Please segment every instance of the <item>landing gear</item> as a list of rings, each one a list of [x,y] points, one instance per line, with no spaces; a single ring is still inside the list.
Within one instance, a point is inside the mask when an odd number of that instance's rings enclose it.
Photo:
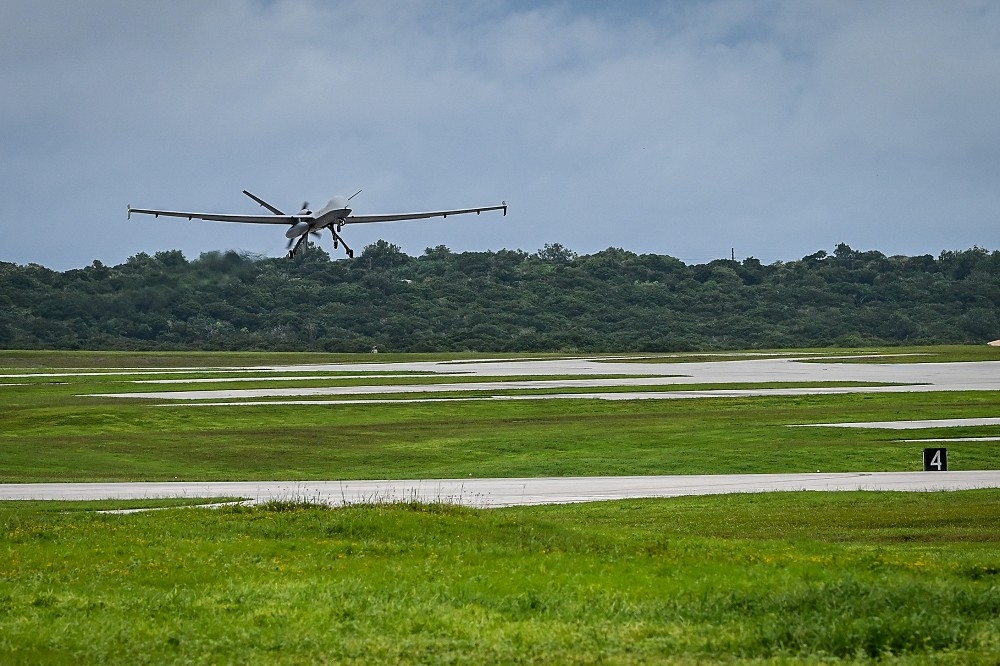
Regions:
[[[332,226],[330,230],[333,236],[333,245],[334,249],[338,249],[338,244],[342,245],[348,257],[353,259],[354,255],[353,251],[346,243],[338,232],[342,225],[336,225],[339,227],[335,230]]]
[[[309,235],[312,234],[319,236],[319,231],[310,231],[299,236],[297,241],[293,240],[289,241],[287,258],[291,259],[295,257],[302,247],[307,241]],[[332,224],[329,228],[333,237],[333,244],[334,250],[343,245],[345,252],[349,258],[354,258],[354,252],[346,243],[342,237],[338,233],[343,225],[338,223],[335,228]]]

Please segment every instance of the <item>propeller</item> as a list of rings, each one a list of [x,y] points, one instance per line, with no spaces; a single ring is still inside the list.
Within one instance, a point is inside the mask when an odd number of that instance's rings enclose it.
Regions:
[[[294,257],[297,252],[302,248],[304,243],[308,244],[308,237],[311,235],[317,238],[321,236],[320,229],[315,229],[309,228],[307,233],[303,233],[299,236],[290,237],[287,246],[288,254],[289,258]],[[353,258],[354,254],[353,250],[345,243],[343,238],[338,233],[343,224],[342,219],[337,225],[328,225],[324,228],[329,228],[333,236],[333,246],[335,250],[341,245],[349,258]],[[300,216],[309,216],[314,215],[310,209],[308,201],[303,201],[301,209],[298,214]],[[359,188],[359,190],[346,199],[349,201],[362,192]],[[299,220],[298,224],[302,224],[306,220]]]
[[[297,252],[301,249],[305,249],[303,244],[307,244],[309,236],[317,238],[321,237],[320,230],[314,230],[310,229],[308,233],[304,233],[297,237],[290,238],[286,247],[289,251],[289,258],[294,257]]]

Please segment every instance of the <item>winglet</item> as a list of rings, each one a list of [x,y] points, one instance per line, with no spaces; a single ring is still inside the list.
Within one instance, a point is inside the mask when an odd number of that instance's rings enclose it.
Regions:
[[[127,219],[131,220],[130,219],[132,210],[130,204],[127,204],[127,212],[128,210]]]
[[[502,201],[503,211],[503,215],[506,216],[507,214],[507,205],[505,201]]]

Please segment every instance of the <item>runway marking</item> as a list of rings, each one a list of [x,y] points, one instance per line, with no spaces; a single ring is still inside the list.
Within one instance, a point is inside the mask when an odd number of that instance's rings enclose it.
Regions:
[[[257,377],[217,377],[182,379],[161,379],[131,380],[132,384],[186,384],[209,383],[258,382],[342,380],[371,379],[392,379],[403,378],[407,379],[447,377],[467,377],[468,373],[427,374],[410,373],[406,374],[354,374],[298,375],[288,375]]]
[[[557,394],[539,394],[412,398],[404,396],[396,398],[314,399],[284,400],[256,400],[156,403],[156,407],[183,406],[187,407],[222,406],[294,406],[309,405],[314,406],[384,404],[437,403],[452,402],[580,399],[592,399],[608,401],[695,399],[704,398],[723,398],[820,395],[854,393],[860,390],[855,387],[829,387],[810,389],[738,389],[657,391],[588,392]],[[885,387],[867,387],[872,390]]]
[[[331,365],[313,366],[214,367],[191,367],[160,369],[144,369],[110,368],[106,370],[92,371],[28,372],[8,374],[0,374],[0,379],[17,378],[86,377],[104,377],[193,374],[202,375],[223,375],[256,373],[267,374],[281,373],[324,372],[329,374],[319,378],[325,379],[354,378],[345,376],[341,373],[355,372],[349,363],[342,366]],[[468,373],[457,373],[449,374],[426,370],[405,371],[402,375],[383,370],[369,370],[358,378],[443,376],[461,376]],[[213,377],[200,381],[216,381]],[[276,379],[276,377],[261,377],[260,379]],[[176,382],[193,381],[180,379]],[[246,381],[251,381],[255,378],[247,378]]]
[[[799,424],[790,425],[789,427],[822,427],[855,428],[888,429],[894,430],[940,428],[955,427],[1000,425],[1000,418],[990,417],[983,418],[965,418],[943,419],[890,421],[856,422],[833,423]]]
[[[636,386],[670,384],[672,380],[682,383],[690,383],[690,377],[672,375],[671,376],[605,377],[574,379],[536,379],[509,381],[501,380],[484,382],[480,381],[459,383],[451,382],[443,383],[364,385],[317,387],[203,390],[88,394],[97,397],[134,399],[191,400],[221,398],[226,399],[272,397],[295,397],[315,395],[346,395],[502,391],[577,388],[608,388],[612,387],[629,388]]]
[[[911,443],[921,443],[925,442],[930,443],[968,442],[977,442],[1000,441],[1000,437],[959,437],[955,438],[938,438],[916,439],[907,439],[895,440],[897,441]]]
[[[126,399],[151,399],[185,401],[221,399],[238,400],[244,398],[287,398],[334,395],[349,396],[405,394],[454,393],[533,391],[563,389],[582,389],[576,393],[495,394],[487,397],[465,397],[439,398],[437,400],[591,398],[611,400],[718,397],[792,396],[868,392],[905,392],[935,390],[931,386],[924,384],[877,384],[837,386],[802,386],[755,388],[692,389],[685,385],[696,384],[688,377],[643,377],[625,379],[538,380],[456,383],[437,383],[401,385],[360,385],[289,388],[231,389],[83,394],[90,397]],[[621,389],[613,392],[587,391],[583,389]],[[644,386],[653,386],[661,390],[632,390]]]

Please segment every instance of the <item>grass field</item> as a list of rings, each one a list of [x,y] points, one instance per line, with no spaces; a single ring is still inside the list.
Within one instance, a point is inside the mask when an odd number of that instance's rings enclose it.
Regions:
[[[904,442],[896,431],[785,427],[800,423],[998,416],[1000,396],[993,392],[914,393],[610,402],[591,400],[417,403],[384,405],[321,406],[155,407],[146,402],[98,398],[87,393],[148,390],[147,385],[126,384],[136,376],[95,376],[26,379],[24,385],[0,387],[0,448],[3,452],[0,482],[170,480],[349,479],[720,473],[835,471],[902,471],[919,469],[922,445]],[[952,470],[1000,468],[1000,442],[956,442],[948,446]],[[999,426],[948,428],[947,437],[1000,436]],[[928,431],[907,431],[905,439],[932,435]]]
[[[536,353],[531,354],[481,353],[341,354],[306,352],[168,352],[0,350],[0,368],[91,368],[114,367],[150,368],[203,367],[238,367],[268,365],[333,363],[386,363],[404,361],[441,361],[489,357],[498,359],[521,358],[561,358],[580,354]],[[750,357],[784,356],[807,357],[870,357],[866,359],[846,358],[840,362],[942,362],[1000,360],[1000,348],[983,345],[944,345],[931,347],[827,348],[813,348],[789,350],[756,350],[744,352],[632,354],[611,354],[616,359],[626,359],[631,356],[640,361],[654,359],[664,362],[738,359]]]
[[[433,505],[359,506],[335,510],[291,504],[255,508],[177,509],[122,515],[93,512],[129,504],[0,503],[0,663],[814,663],[839,662],[1000,664],[1000,490],[951,493],[801,493],[707,497],[491,510]],[[197,388],[228,386],[224,376],[186,368],[225,368],[377,360],[333,355],[0,352],[0,448],[0,482],[154,480],[329,479],[919,470],[922,444],[897,441],[904,438],[1000,436],[1000,425],[897,432],[872,429],[788,428],[790,424],[1000,416],[1000,395],[986,391],[606,402],[597,400],[225,407],[154,406],[158,401],[100,398],[92,394],[157,390],[134,380],[213,378]],[[1000,469],[1000,442],[949,442],[951,469]],[[1000,351],[976,348],[886,349],[913,361],[999,360]],[[283,387],[357,383],[329,369],[321,380],[280,381]],[[239,387],[274,386],[274,373],[241,372]],[[366,383],[386,384],[440,381],[376,376]]]
[[[0,513],[0,663],[827,663],[832,660],[896,663],[995,664],[1000,655],[1000,491],[967,491],[958,493],[776,493],[490,510],[420,505],[366,506],[335,510],[291,505],[246,509],[175,509],[113,516],[52,503],[5,503]]]

